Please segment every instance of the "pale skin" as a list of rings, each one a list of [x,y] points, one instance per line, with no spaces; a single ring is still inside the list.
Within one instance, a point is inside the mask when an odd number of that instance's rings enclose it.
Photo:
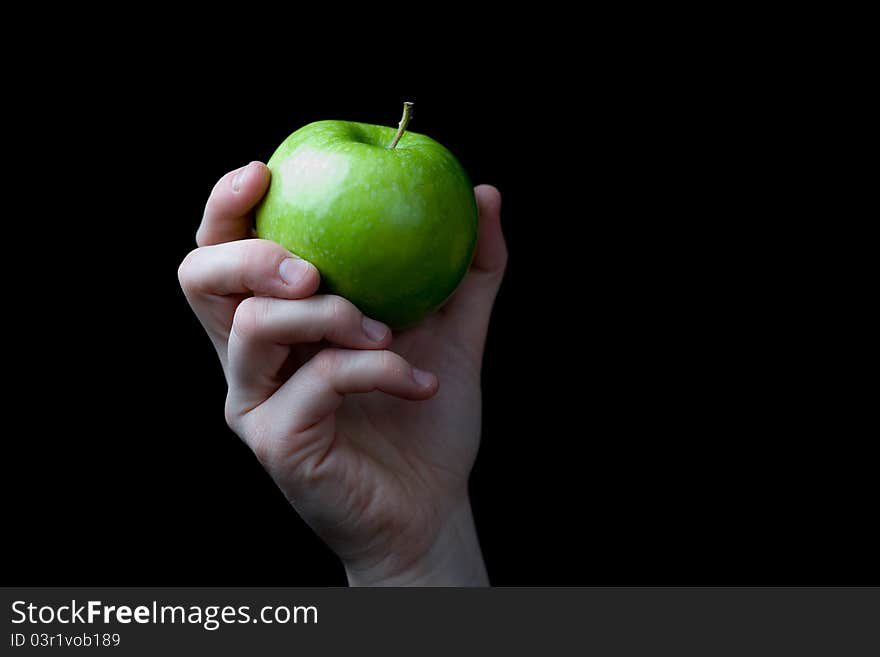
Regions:
[[[429,585],[484,586],[488,580],[473,522],[467,484],[479,445],[481,418],[480,370],[490,313],[505,270],[507,252],[500,224],[500,193],[486,184],[475,188],[479,211],[479,236],[474,260],[462,284],[443,308],[416,327],[392,334],[388,327],[362,315],[354,305],[338,296],[317,294],[321,276],[315,267],[274,243],[254,238],[252,209],[267,190],[271,174],[263,163],[253,162],[220,178],[209,199],[196,238],[198,246],[179,266],[179,280],[186,297],[214,344],[227,379],[226,422],[244,440],[299,514],[342,559],[350,585]]]

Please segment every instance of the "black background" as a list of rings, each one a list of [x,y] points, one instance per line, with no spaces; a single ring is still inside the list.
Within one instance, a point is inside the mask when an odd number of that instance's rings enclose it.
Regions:
[[[253,159],[266,160],[285,136],[307,122],[330,117],[395,125],[404,99],[417,102],[412,130],[430,135],[455,152],[476,183],[492,183],[502,191],[510,264],[494,313],[484,367],[485,429],[471,487],[475,516],[491,579],[496,585],[876,584],[868,450],[823,371],[812,320],[796,307],[814,283],[792,266],[791,218],[768,193],[766,152],[752,150],[764,125],[751,119],[752,101],[713,86],[705,70],[683,71],[641,56],[637,66],[620,52],[589,60],[553,58],[521,68],[503,53],[434,71],[363,75],[354,65],[309,75],[248,49],[231,57],[126,64],[123,75],[105,63],[110,52],[28,73],[28,90],[17,95],[26,116],[9,129],[23,155],[17,160],[19,232],[5,242],[10,259],[23,255],[27,266],[14,268],[8,305],[13,331],[9,357],[27,356],[11,383],[5,449],[6,578],[19,585],[343,585],[342,567],[287,504],[244,445],[224,426],[224,382],[213,351],[177,286],[176,267],[190,249],[205,201],[217,177]]]

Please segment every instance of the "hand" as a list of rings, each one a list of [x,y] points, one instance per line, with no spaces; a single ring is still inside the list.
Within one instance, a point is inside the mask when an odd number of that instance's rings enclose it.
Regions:
[[[493,186],[476,187],[480,219],[478,245],[471,269],[451,300],[421,325],[393,335],[385,325],[365,317],[349,302],[334,295],[316,295],[320,279],[316,268],[273,242],[253,238],[252,209],[268,188],[270,173],[263,163],[254,162],[221,178],[210,195],[197,236],[198,247],[180,264],[179,277],[184,293],[217,350],[228,382],[227,424],[248,444],[296,510],[342,559],[351,585],[484,585],[488,582],[473,523],[466,484],[478,449],[481,420],[480,368],[490,312],[505,269],[507,253],[500,225],[500,195]]]

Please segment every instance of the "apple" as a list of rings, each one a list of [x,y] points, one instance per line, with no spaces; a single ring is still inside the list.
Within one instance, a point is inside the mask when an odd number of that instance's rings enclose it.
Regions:
[[[477,238],[477,208],[473,188],[466,172],[449,150],[428,136],[406,131],[413,104],[405,102],[403,118],[397,128],[336,120],[316,121],[297,130],[280,145],[267,163],[272,175],[270,188],[256,211],[256,229],[258,237],[274,241],[315,265],[321,273],[323,289],[349,299],[364,313],[397,329],[415,325],[443,304],[456,289],[470,265]]]

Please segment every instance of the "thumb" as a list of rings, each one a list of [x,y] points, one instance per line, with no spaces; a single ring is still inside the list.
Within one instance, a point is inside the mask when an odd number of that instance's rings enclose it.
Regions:
[[[456,292],[443,309],[444,320],[449,322],[452,330],[467,343],[481,352],[485,339],[493,304],[505,271],[507,260],[507,250],[500,223],[501,194],[494,186],[480,185],[474,189],[479,213],[479,226],[477,244],[471,267]]]

